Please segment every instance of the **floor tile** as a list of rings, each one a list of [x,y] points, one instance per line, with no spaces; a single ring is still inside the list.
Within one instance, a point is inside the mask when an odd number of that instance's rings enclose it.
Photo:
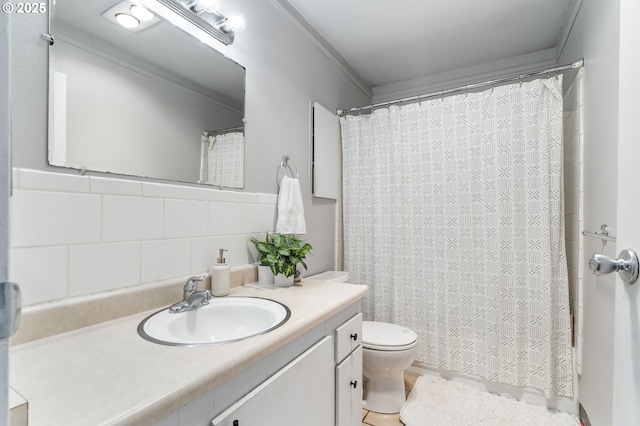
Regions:
[[[366,424],[374,426],[402,426],[403,424],[399,418],[399,414],[384,414],[373,412],[369,412],[364,420]]]
[[[405,389],[408,394],[412,389],[415,384],[416,380],[420,376],[405,372],[404,375],[404,379]]]

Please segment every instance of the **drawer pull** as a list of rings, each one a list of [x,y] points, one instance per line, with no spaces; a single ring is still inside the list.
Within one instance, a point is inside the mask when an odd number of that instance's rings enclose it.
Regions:
[[[352,381],[350,382],[351,388],[352,386],[355,390],[357,387],[357,380],[356,381]]]
[[[350,336],[352,340],[356,341],[358,337],[358,334],[356,333],[352,333],[354,334],[350,334],[352,335]]]

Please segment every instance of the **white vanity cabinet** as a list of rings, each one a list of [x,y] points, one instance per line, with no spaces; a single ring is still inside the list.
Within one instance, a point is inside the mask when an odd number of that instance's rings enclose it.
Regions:
[[[332,425],[334,416],[333,339],[330,335],[314,345],[224,412],[212,420],[211,426],[279,426],[290,425],[323,426]]]
[[[362,313],[357,313],[341,324],[315,344],[262,383],[211,421],[212,426],[338,426],[361,426],[362,400]]]
[[[362,417],[362,314],[358,313],[335,330],[336,387],[335,391],[336,401],[336,426],[361,426]]]

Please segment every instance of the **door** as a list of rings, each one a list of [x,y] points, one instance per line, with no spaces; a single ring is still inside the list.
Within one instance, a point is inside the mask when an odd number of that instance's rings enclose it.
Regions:
[[[330,426],[334,424],[334,386],[333,339],[328,335],[283,368],[227,410],[212,420],[212,426]]]
[[[13,296],[13,286],[7,286],[5,291],[5,284],[8,280],[9,246],[8,236],[9,232],[9,202],[11,183],[10,139],[9,112],[9,75],[10,71],[9,56],[9,49],[3,47],[0,51],[0,424],[9,424],[9,404],[8,400],[9,390],[8,380],[9,344],[9,336],[13,330],[13,324],[15,300]],[[0,46],[10,46],[10,41],[10,14],[3,12],[0,16]]]
[[[352,353],[336,366],[336,426],[357,426],[361,424],[362,414],[362,400],[363,396],[362,387],[362,346],[358,346]]]

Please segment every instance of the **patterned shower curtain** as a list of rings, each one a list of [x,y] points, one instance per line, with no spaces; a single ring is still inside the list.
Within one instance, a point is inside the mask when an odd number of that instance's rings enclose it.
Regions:
[[[244,136],[243,132],[231,132],[220,134],[215,136],[203,137],[203,158],[201,170],[201,175],[206,183],[223,187],[240,188],[244,188]]]
[[[466,373],[493,381],[539,389],[547,396],[573,396],[568,289],[563,215],[562,80],[560,76],[496,87],[492,89],[375,110],[371,115],[341,117],[343,146],[345,269],[350,272],[351,282],[369,285],[370,291],[362,306],[367,319],[396,323],[414,329],[419,336],[416,361],[441,369]]]

